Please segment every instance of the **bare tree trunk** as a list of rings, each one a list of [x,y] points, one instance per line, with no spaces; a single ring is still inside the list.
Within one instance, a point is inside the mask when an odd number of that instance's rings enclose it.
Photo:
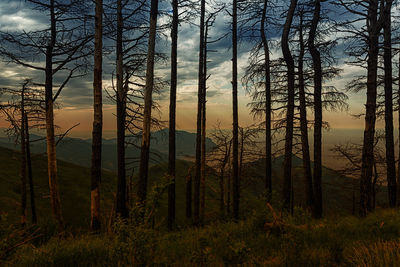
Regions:
[[[25,100],[24,102],[25,96],[25,88],[27,84],[28,83],[25,83],[22,88],[21,95],[21,122],[20,135],[21,141],[20,139],[21,145],[21,223],[22,227],[25,227],[27,222],[27,199],[26,176],[26,152],[25,147],[26,149],[25,132],[25,125],[26,127],[25,120],[26,116],[25,115]]]
[[[49,184],[51,204],[53,214],[58,224],[59,231],[62,231],[64,227],[64,223],[62,214],[58,183],[58,181],[56,151],[55,141],[54,120],[53,88],[53,51],[56,40],[56,16],[54,8],[55,2],[54,0],[50,0],[50,23],[51,21],[50,33],[51,37],[46,49],[45,81],[45,92],[46,114],[46,136],[47,148],[48,168]]]
[[[178,30],[179,15],[178,12],[178,0],[172,0],[173,13],[173,17],[171,35],[172,42],[171,45],[171,79],[170,100],[169,123],[169,151],[168,172],[170,176],[171,182],[168,189],[168,229],[171,230],[175,222],[175,203],[176,199],[175,192],[175,188],[176,146],[176,136],[175,132],[176,126],[176,101],[177,79],[177,52]]]
[[[377,86],[377,71],[379,47],[378,46],[379,32],[377,29],[378,0],[369,0],[367,24],[368,36],[368,58],[367,63],[368,67],[367,74],[367,97],[365,121],[365,125],[363,145],[361,174],[360,185],[360,205],[359,210],[360,216],[366,216],[367,212],[371,210],[372,178],[374,155],[374,136],[375,132],[376,110]]]
[[[301,135],[303,170],[304,181],[306,200],[306,204],[308,208],[312,211],[314,210],[314,206],[313,185],[311,165],[310,155],[309,148],[308,131],[307,110],[307,106],[305,92],[305,86],[303,70],[303,63],[305,50],[305,46],[303,36],[303,13],[301,13],[300,22],[299,36],[300,46],[300,52],[298,62],[298,69],[299,89],[300,111],[300,121]]]
[[[389,206],[393,208],[396,206],[397,191],[396,174],[395,157],[394,146],[393,123],[393,99],[392,94],[393,94],[392,61],[392,54],[391,47],[392,49],[391,32],[391,1],[386,1],[390,7],[385,8],[385,22],[383,27],[384,29],[384,72],[385,77],[384,81],[385,95],[385,129],[386,151],[387,179],[388,184],[388,188]]]
[[[37,217],[35,201],[35,197],[33,179],[33,175],[31,157],[30,147],[29,126],[28,118],[25,112],[25,135],[26,143],[25,141],[26,149],[26,155],[28,171],[28,177],[30,193],[31,211],[31,218],[32,224],[36,224],[37,222]]]
[[[323,210],[322,205],[322,70],[320,54],[315,45],[315,38],[317,29],[320,19],[320,0],[315,0],[314,13],[309,34],[309,50],[313,60],[314,78],[314,151],[314,216],[318,218],[322,217]]]
[[[233,216],[235,220],[239,220],[239,200],[240,196],[239,187],[239,180],[238,143],[238,105],[237,88],[238,84],[237,77],[237,30],[237,0],[233,0],[233,5],[232,20],[233,18],[232,27],[232,53],[233,51],[232,60],[232,85],[233,107],[233,163],[232,161],[233,169]]]
[[[158,0],[151,0],[150,21],[149,34],[148,47],[147,60],[146,79],[146,83],[144,99],[144,109],[143,128],[140,163],[139,176],[137,194],[139,203],[143,208],[145,205],[147,191],[148,171],[149,163],[150,141],[151,121],[152,99],[152,95],[154,83],[154,62],[155,50],[156,32],[158,9]]]
[[[397,175],[397,183],[400,184],[400,108],[399,108],[398,112],[398,146],[399,144],[398,151],[398,158]],[[400,96],[400,68],[399,66],[398,81],[399,79],[398,90],[398,97],[399,95]],[[399,107],[400,107],[400,97],[399,97],[398,98],[397,103]],[[400,186],[397,186],[398,194],[400,196],[400,190]],[[399,60],[398,62],[400,67],[400,52],[399,54]],[[399,196],[399,198],[397,198],[399,202],[398,204],[400,205],[400,198]]]
[[[125,130],[126,108],[126,93],[124,89],[123,82],[123,49],[122,45],[123,31],[122,4],[122,0],[117,0],[117,25],[116,62],[117,96],[117,146],[118,174],[116,204],[116,215],[124,219],[128,218],[128,210],[126,204],[126,180],[125,157]]]
[[[202,87],[203,91],[202,96],[202,116],[201,151],[201,188],[200,197],[201,195],[200,204],[200,224],[204,226],[205,210],[205,206],[206,184],[206,95],[207,87],[206,83],[207,77],[207,47],[208,29],[208,25],[205,26],[204,42],[203,65],[203,83]]]
[[[205,14],[205,0],[201,0],[200,28],[200,43],[199,60],[198,83],[198,100],[197,121],[196,144],[196,167],[194,185],[194,208],[193,221],[194,225],[200,225],[200,190],[201,168],[201,135],[202,131],[201,127],[203,95],[203,79],[205,79],[203,71],[204,71],[204,36],[205,32],[204,28]]]
[[[268,4],[268,0],[264,0],[263,11],[261,21],[261,27],[260,29],[262,42],[264,51],[265,81],[265,117],[265,129],[266,155],[265,183],[267,197],[267,201],[270,202],[272,193],[272,167],[271,144],[271,83],[270,62],[269,47],[265,31],[266,12]]]
[[[297,3],[297,0],[291,0],[290,6],[288,12],[284,26],[281,43],[282,51],[287,66],[288,86],[288,99],[286,119],[285,149],[284,160],[284,170],[283,193],[283,206],[286,211],[290,211],[291,204],[292,170],[292,155],[293,133],[294,106],[295,82],[295,70],[294,61],[290,51],[289,44],[289,35],[293,18]]]
[[[91,229],[94,231],[99,231],[101,226],[100,213],[100,194],[101,172],[102,132],[102,27],[103,5],[103,0],[96,0],[95,15],[95,41],[94,64],[93,98],[94,104],[94,115],[92,135],[92,155],[91,178]]]

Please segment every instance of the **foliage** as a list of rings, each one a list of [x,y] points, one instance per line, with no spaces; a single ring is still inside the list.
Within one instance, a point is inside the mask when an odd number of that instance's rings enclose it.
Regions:
[[[400,213],[396,210],[379,210],[363,219],[352,216],[340,217],[332,217],[321,220],[313,220],[309,213],[296,207],[293,216],[281,214],[273,209],[264,206],[255,211],[245,220],[237,222],[216,222],[201,228],[189,228],[171,232],[167,232],[161,229],[152,229],[145,225],[127,224],[117,220],[114,224],[114,233],[96,236],[86,235],[63,237],[55,236],[45,243],[36,247],[28,244],[22,246],[5,262],[5,266],[146,266],[150,265],[161,266],[391,266],[400,260]],[[275,221],[280,221],[280,231],[272,231],[264,226]]]

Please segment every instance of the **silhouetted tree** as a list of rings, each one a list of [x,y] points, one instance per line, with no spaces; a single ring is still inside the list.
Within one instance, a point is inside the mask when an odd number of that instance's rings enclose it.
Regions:
[[[151,0],[150,17],[149,33],[148,46],[147,60],[146,79],[146,85],[144,95],[144,110],[142,139],[140,163],[139,174],[138,186],[137,191],[138,202],[140,206],[144,207],[146,198],[147,190],[148,170],[149,164],[150,142],[151,118],[151,112],[153,104],[152,96],[154,83],[154,68],[155,48],[156,32],[158,9],[158,0]]]
[[[295,84],[295,71],[294,60],[291,54],[289,46],[289,35],[295,10],[297,4],[297,0],[291,0],[289,9],[287,15],[283,30],[281,44],[282,48],[282,52],[286,63],[287,69],[287,84],[288,98],[286,118],[285,150],[284,160],[283,195],[283,205],[284,209],[288,211],[291,205],[292,179],[291,175],[292,161],[293,128],[294,110]]]
[[[93,89],[94,115],[92,135],[92,155],[91,178],[91,228],[93,231],[97,231],[101,228],[100,219],[100,194],[101,172],[101,168],[102,124],[102,65],[103,41],[102,43],[103,35],[103,0],[96,0],[95,5],[95,39],[93,81]]]

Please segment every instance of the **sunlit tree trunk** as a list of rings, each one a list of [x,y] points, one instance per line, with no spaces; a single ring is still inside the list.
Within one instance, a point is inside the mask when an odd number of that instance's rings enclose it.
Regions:
[[[45,78],[45,94],[46,116],[46,137],[47,147],[48,169],[49,184],[52,212],[58,224],[59,231],[62,231],[64,227],[64,223],[62,214],[58,183],[56,152],[55,138],[54,121],[53,87],[53,51],[55,46],[57,33],[56,28],[56,17],[54,5],[55,5],[55,0],[50,0],[49,6],[50,12],[50,39],[47,46],[46,51]]]
[[[100,194],[101,172],[102,132],[102,27],[103,5],[102,0],[96,0],[95,7],[95,40],[94,63],[93,93],[94,109],[94,116],[92,134],[92,145],[91,180],[91,229],[94,231],[99,231],[101,226],[100,221]]]

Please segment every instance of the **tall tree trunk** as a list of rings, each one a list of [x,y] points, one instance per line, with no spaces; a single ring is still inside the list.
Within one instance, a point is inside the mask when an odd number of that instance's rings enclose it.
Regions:
[[[300,18],[299,40],[300,44],[300,50],[298,62],[298,69],[299,89],[300,111],[300,121],[301,135],[302,153],[303,171],[306,200],[306,204],[309,209],[313,211],[314,200],[313,191],[313,185],[311,165],[309,146],[308,133],[307,107],[305,91],[305,84],[303,70],[305,47],[303,35],[303,13],[301,13]]]
[[[201,168],[201,141],[202,125],[201,121],[202,117],[203,90],[202,85],[203,87],[204,71],[204,41],[205,29],[204,25],[205,17],[205,0],[201,0],[200,28],[200,38],[199,59],[198,82],[198,96],[197,119],[196,144],[196,162],[195,164],[196,168],[195,172],[194,189],[194,208],[193,221],[194,225],[200,225],[200,190]]]
[[[398,111],[398,158],[397,175],[397,184],[400,184],[400,97],[398,97],[397,103],[399,108]],[[400,52],[399,54],[399,58],[398,62],[399,64],[398,81],[399,79],[398,86],[398,96],[400,96]],[[398,196],[400,196],[400,186],[397,186]],[[399,204],[400,207],[400,197],[398,198]]]
[[[168,188],[168,229],[172,229],[175,222],[175,203],[176,199],[175,192],[175,171],[176,163],[175,165],[176,157],[176,136],[175,132],[176,126],[176,101],[177,79],[177,52],[178,30],[179,17],[178,10],[178,0],[172,0],[173,13],[173,17],[171,35],[172,42],[171,45],[171,78],[170,99],[169,122],[169,152],[168,171],[171,181]]]
[[[294,14],[297,4],[297,0],[291,0],[290,6],[288,12],[284,26],[281,43],[282,52],[287,66],[288,86],[288,98],[286,120],[285,148],[284,161],[284,170],[283,193],[283,207],[286,211],[290,211],[291,204],[292,170],[292,156],[293,134],[294,105],[295,85],[295,70],[294,61],[290,51],[289,44],[289,35]]]
[[[125,131],[126,109],[126,93],[123,84],[123,48],[122,44],[123,40],[123,28],[122,5],[122,0],[117,0],[117,29],[116,52],[116,68],[117,90],[117,157],[118,163],[116,206],[116,215],[124,219],[128,218],[128,213],[126,197],[126,180],[125,157]]]
[[[206,106],[207,76],[207,45],[208,31],[208,27],[207,22],[205,28],[204,41],[203,64],[203,81],[202,87],[203,91],[202,96],[202,113],[201,144],[201,188],[200,197],[201,195],[200,204],[200,224],[202,225],[204,224],[205,208],[206,183]]]
[[[392,54],[391,47],[392,49],[391,32],[391,1],[386,1],[389,6],[385,8],[385,12],[384,17],[385,17],[384,30],[384,72],[385,80],[384,78],[385,98],[385,130],[386,152],[387,177],[388,187],[389,206],[393,208],[396,206],[397,191],[396,174],[395,158],[394,145],[393,122],[393,99],[392,94],[393,94],[392,61]]]
[[[30,146],[29,127],[28,117],[27,116],[25,112],[25,137],[26,143],[25,141],[26,149],[26,156],[28,172],[28,177],[30,194],[31,212],[31,220],[32,224],[36,224],[37,222],[37,217],[35,201],[35,197],[33,179],[33,174],[31,158]]]
[[[261,23],[261,29],[260,27],[261,36],[264,52],[265,83],[265,129],[266,155],[265,183],[267,199],[268,202],[270,202],[272,194],[272,167],[271,144],[271,84],[270,61],[269,48],[268,41],[266,36],[265,29],[266,13],[268,4],[268,0],[264,0],[263,10],[262,14]]]
[[[27,83],[27,82],[22,86],[21,95],[21,122],[20,135],[21,141],[20,139],[21,145],[21,223],[22,227],[25,227],[27,222],[27,198],[26,177],[26,153],[25,128],[26,124],[25,123],[25,100],[24,102],[25,96],[25,91]]]
[[[238,129],[239,125],[238,120],[238,103],[237,90],[238,86],[237,59],[237,0],[233,0],[233,4],[232,19],[233,19],[232,26],[232,85],[233,111],[233,163],[232,161],[233,169],[233,216],[235,220],[239,220],[239,197],[240,199],[239,190],[239,178],[238,145]]]
[[[95,15],[95,40],[94,63],[93,97],[94,105],[94,116],[92,134],[92,145],[91,180],[91,229],[94,231],[99,231],[101,226],[100,222],[100,194],[101,172],[102,132],[102,27],[103,5],[103,0],[96,0]]]
[[[372,178],[374,155],[374,140],[376,116],[377,81],[377,71],[379,47],[378,48],[379,32],[377,29],[378,1],[376,0],[369,1],[367,22],[368,40],[367,80],[367,99],[366,106],[365,125],[363,145],[361,174],[360,185],[360,205],[359,210],[360,216],[366,216],[367,212],[371,210]]]
[[[46,137],[47,147],[48,169],[49,184],[52,212],[58,224],[59,231],[62,231],[64,227],[64,223],[62,214],[58,183],[58,181],[56,151],[55,137],[54,120],[53,88],[53,52],[56,41],[56,27],[55,0],[50,0],[49,10],[50,8],[50,21],[51,25],[50,30],[50,39],[46,49],[45,83],[45,93],[46,115]]]
[[[315,0],[314,12],[309,35],[309,50],[312,57],[314,73],[314,192],[315,196],[314,203],[314,216],[318,218],[322,217],[323,208],[322,207],[322,68],[320,54],[315,45],[315,38],[317,29],[320,19],[320,0]]]
[[[146,79],[146,84],[144,98],[144,109],[143,128],[140,163],[139,176],[138,186],[137,193],[139,203],[143,208],[145,205],[147,191],[148,171],[149,163],[150,141],[151,121],[152,99],[152,95],[154,83],[154,64],[155,50],[156,32],[158,9],[158,0],[151,0],[150,19],[149,35],[148,44],[147,60]]]

